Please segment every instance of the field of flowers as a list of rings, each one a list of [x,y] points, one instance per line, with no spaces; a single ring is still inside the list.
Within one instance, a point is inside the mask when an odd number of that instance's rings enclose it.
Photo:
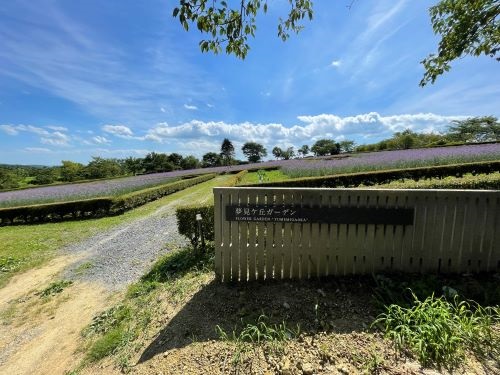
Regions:
[[[477,161],[500,160],[500,143],[492,144],[470,145],[436,148],[418,149],[339,155],[332,157],[325,157],[270,161],[261,163],[168,172],[83,183],[50,186],[10,191],[0,192],[0,207],[10,207],[29,204],[44,203],[118,195],[172,181],[183,176],[210,173],[221,173],[234,172],[249,169],[270,168],[274,167],[281,168],[282,172],[290,178],[329,175],[343,173],[348,173],[395,168],[407,168],[423,166],[452,164]]]
[[[496,160],[500,160],[500,143],[494,144],[468,145],[449,147],[415,149],[377,152],[353,154],[348,157],[339,158],[305,159],[298,159],[290,161],[282,166],[282,172],[292,178],[321,176],[345,173],[351,173],[376,170],[420,167],[434,165],[457,164],[470,162]]]

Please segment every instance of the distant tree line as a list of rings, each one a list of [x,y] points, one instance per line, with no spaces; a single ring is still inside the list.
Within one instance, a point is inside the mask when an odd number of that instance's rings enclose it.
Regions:
[[[464,120],[454,120],[444,133],[417,133],[409,129],[399,132],[394,133],[392,137],[376,143],[357,146],[355,150],[361,152],[366,151],[398,150],[403,149],[432,147],[459,144],[487,142],[496,142],[500,141],[500,123],[496,117],[490,116],[468,118]]]

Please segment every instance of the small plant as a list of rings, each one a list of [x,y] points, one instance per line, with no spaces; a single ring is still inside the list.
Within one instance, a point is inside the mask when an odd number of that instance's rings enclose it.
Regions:
[[[36,293],[35,294],[41,297],[40,298],[53,296],[60,293],[67,287],[73,284],[73,282],[72,281],[64,280],[59,280],[61,281],[52,282],[48,287],[41,291]]]
[[[282,348],[282,344],[286,341],[297,337],[300,333],[300,328],[298,324],[296,329],[287,328],[285,321],[279,324],[269,324],[267,316],[261,314],[256,323],[247,323],[238,335],[234,329],[231,334],[226,333],[219,325],[216,326],[216,330],[221,340],[233,342],[236,344],[236,351],[233,356],[233,364],[240,362],[242,354],[251,348],[251,344],[259,344],[263,343],[268,344],[273,352],[280,352]]]
[[[373,324],[381,327],[387,337],[393,340],[398,350],[406,351],[415,355],[424,366],[435,364],[439,367],[443,366],[451,369],[457,366],[464,357],[465,350],[469,350],[479,355],[483,356],[487,353],[499,355],[500,339],[498,333],[493,328],[493,324],[500,322],[499,308],[483,307],[474,303],[465,301],[458,302],[457,297],[451,303],[443,297],[437,298],[432,295],[421,302],[413,293],[414,302],[412,307],[403,307],[393,304],[387,307],[385,313],[380,314]]]
[[[123,321],[131,317],[131,312],[129,308],[124,305],[118,305],[109,309],[94,317],[91,323],[81,334],[85,337],[95,334],[105,334],[111,330],[119,326]]]
[[[89,262],[87,262],[80,264],[74,271],[74,273],[77,275],[82,275],[86,273],[86,272],[94,267],[93,263]]]

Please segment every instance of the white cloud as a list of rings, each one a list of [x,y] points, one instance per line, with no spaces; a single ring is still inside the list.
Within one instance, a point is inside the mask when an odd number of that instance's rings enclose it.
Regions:
[[[184,108],[190,110],[196,110],[199,108],[196,106],[192,105],[184,104]]]
[[[342,64],[341,60],[333,60],[330,65],[332,67],[337,68],[341,66]]]
[[[166,112],[165,108],[161,107],[160,106],[160,111],[164,113]]]
[[[19,132],[16,128],[15,126],[9,125],[0,125],[0,130],[1,130],[7,134],[10,135],[15,135],[19,134]]]
[[[213,108],[216,107],[212,104],[208,103],[205,105],[209,108]]]
[[[42,142],[40,143],[56,146],[68,146],[69,144],[69,137],[65,134],[58,131],[57,131],[42,137],[40,141]]]
[[[46,128],[56,131],[67,131],[69,130],[65,127],[61,126],[46,126]]]
[[[306,143],[311,144],[320,138],[332,138],[337,140],[348,139],[354,140],[358,143],[367,142],[374,142],[391,136],[394,132],[409,129],[420,132],[443,132],[452,120],[463,119],[463,116],[443,116],[430,113],[406,114],[387,116],[383,116],[376,112],[343,117],[332,114],[323,114],[311,116],[298,116],[300,124],[289,127],[279,123],[271,123],[265,124],[245,122],[244,123],[208,122],[195,120],[171,127],[166,123],[161,123],[149,130],[143,139],[176,146],[180,144],[187,149],[196,150],[199,155],[201,151],[218,149],[223,138],[227,137],[236,144],[242,144],[248,141],[254,141],[264,144],[270,150],[277,145],[291,145],[298,147]]]
[[[107,133],[112,134],[119,137],[125,138],[129,138],[133,136],[133,134],[132,130],[128,127],[124,125],[104,125],[102,128],[103,131]]]
[[[107,144],[112,142],[108,139],[102,136],[96,136],[92,138],[95,143],[102,144]]]
[[[27,147],[23,149],[28,152],[39,153],[47,153],[52,152],[51,150],[47,148],[31,147]]]

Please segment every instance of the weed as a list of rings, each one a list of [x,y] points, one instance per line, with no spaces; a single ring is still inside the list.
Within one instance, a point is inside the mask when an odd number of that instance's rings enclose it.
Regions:
[[[41,291],[36,293],[34,293],[42,298],[45,297],[55,296],[55,295],[60,293],[67,287],[73,284],[73,282],[68,280],[59,280],[61,281],[56,281],[51,283],[48,287]]]
[[[236,343],[236,350],[233,356],[233,365],[240,362],[242,357],[242,354],[250,349],[252,344],[259,344],[263,343],[268,344],[272,352],[281,352],[283,343],[288,340],[298,337],[300,333],[300,328],[298,324],[296,329],[287,328],[285,321],[279,324],[267,324],[268,318],[264,315],[260,315],[256,323],[247,323],[238,335],[234,329],[230,335],[222,329],[219,325],[216,326],[216,330],[221,340]]]
[[[159,283],[156,282],[145,281],[141,282],[138,282],[131,285],[128,289],[126,294],[127,298],[136,298],[148,295],[151,292],[157,288],[159,284]]]
[[[500,322],[500,309],[488,307],[484,308],[474,302],[460,301],[456,298],[451,303],[443,297],[436,298],[432,295],[421,302],[413,293],[413,305],[409,307],[403,307],[393,304],[386,308],[386,312],[379,315],[373,324],[381,327],[387,337],[393,340],[398,350],[407,351],[415,355],[424,366],[435,364],[439,367],[443,366],[450,369],[456,367],[463,357],[466,349],[483,356],[488,352],[492,355],[499,354],[500,342],[500,337],[493,329],[493,324]]]
[[[77,275],[82,275],[86,273],[86,272],[94,267],[93,263],[89,262],[87,262],[80,264],[74,271],[74,273]]]
[[[5,272],[5,273],[14,271],[18,269],[21,262],[20,260],[9,256],[1,256],[0,259],[0,272]]]
[[[130,332],[126,331],[121,327],[116,327],[118,328],[114,328],[101,337],[91,346],[86,358],[90,362],[94,362],[99,360],[105,357],[115,353],[118,348],[124,345],[133,338]]]
[[[131,317],[131,313],[130,308],[124,305],[118,305],[109,309],[94,317],[91,323],[81,334],[85,337],[95,334],[105,334],[115,328],[119,326],[122,322]]]

